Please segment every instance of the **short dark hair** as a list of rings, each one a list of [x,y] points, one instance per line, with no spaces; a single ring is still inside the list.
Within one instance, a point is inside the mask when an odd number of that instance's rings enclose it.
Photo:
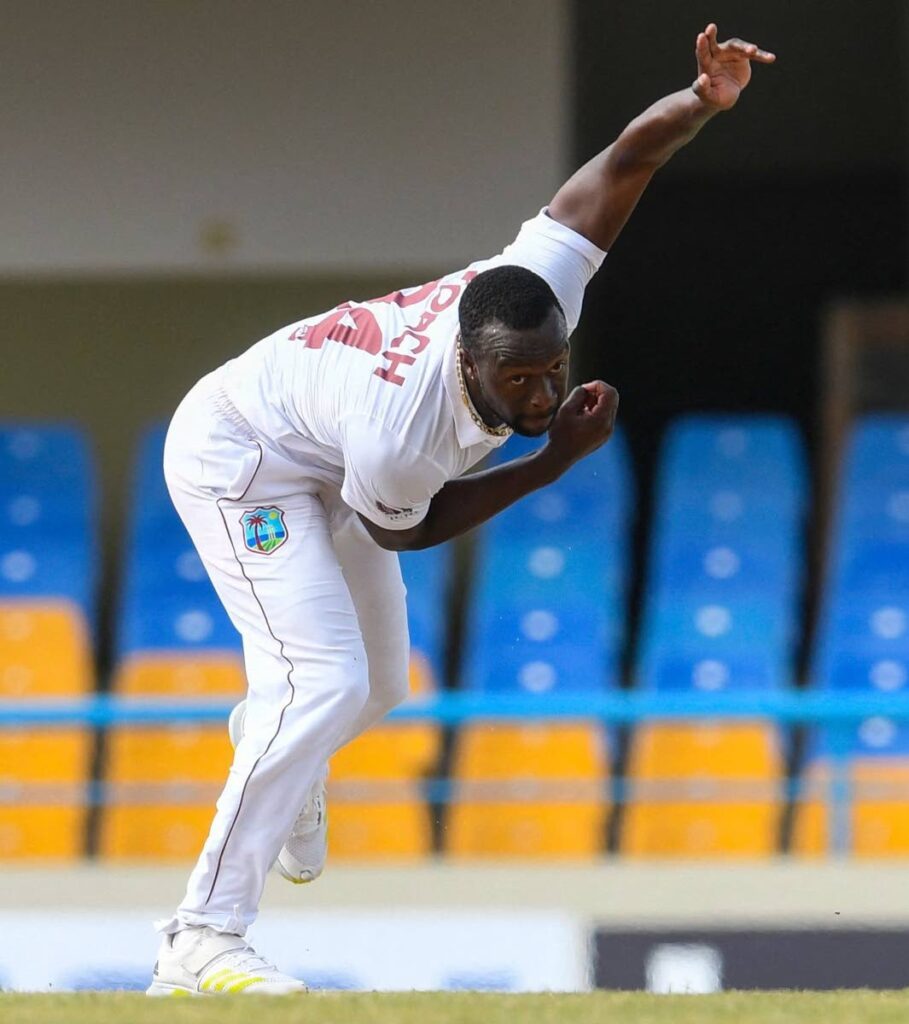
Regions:
[[[484,327],[494,322],[515,330],[531,329],[540,326],[554,308],[564,315],[561,305],[548,283],[537,274],[521,266],[503,265],[481,272],[466,287],[459,303],[459,321],[462,345],[469,351],[477,352],[481,344],[481,337]]]

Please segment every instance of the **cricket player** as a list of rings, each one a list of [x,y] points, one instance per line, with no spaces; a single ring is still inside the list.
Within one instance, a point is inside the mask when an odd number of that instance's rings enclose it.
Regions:
[[[696,40],[697,77],[693,85],[658,101],[628,125],[615,141],[571,177],[503,252],[430,283],[365,302],[351,302],[281,329],[197,382],[180,405],[169,428],[164,457],[168,490],[231,619],[242,636],[249,695],[230,718],[235,755],[208,837],[178,910],[158,925],[162,940],[149,995],[304,992],[306,986],[258,956],[243,936],[255,918],[268,870],[273,866],[292,883],[316,879],[325,860],[326,815],[324,785],[328,758],[406,697],[409,650],[404,591],[396,552],[438,545],[486,521],[513,502],[551,482],[611,437],[619,396],[607,383],[592,380],[568,392],[569,338],[580,317],[584,292],[654,173],[713,116],[732,107],[751,78],[751,62],[771,63],[775,56],[736,38],[720,44],[713,23]],[[539,451],[482,473],[462,475],[514,433],[549,438]]]

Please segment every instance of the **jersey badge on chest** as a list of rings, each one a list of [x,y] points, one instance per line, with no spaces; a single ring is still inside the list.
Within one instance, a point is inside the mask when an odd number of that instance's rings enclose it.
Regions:
[[[244,541],[247,549],[255,554],[270,555],[284,544],[288,538],[288,532],[284,517],[284,512],[276,506],[267,506],[244,512],[240,520],[244,530]]]

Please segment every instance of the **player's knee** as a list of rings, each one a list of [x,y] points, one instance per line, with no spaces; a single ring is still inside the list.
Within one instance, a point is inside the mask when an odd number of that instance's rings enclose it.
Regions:
[[[371,700],[375,703],[378,714],[383,715],[401,704],[409,695],[409,680],[406,674],[402,674],[383,680],[381,687],[372,687]]]
[[[369,696],[369,688],[368,673],[365,654],[358,654],[347,659],[323,680],[327,693],[328,700],[332,703],[334,715],[352,720],[360,713]]]

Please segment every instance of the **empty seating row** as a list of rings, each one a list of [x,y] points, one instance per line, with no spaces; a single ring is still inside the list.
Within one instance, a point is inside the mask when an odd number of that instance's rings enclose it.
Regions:
[[[632,733],[623,786],[611,781],[610,742],[599,728],[587,725],[562,747],[557,727],[518,729],[514,735],[477,724],[463,727],[455,738],[444,848],[461,855],[538,850],[590,856],[602,849],[606,817],[617,798],[623,809],[619,848],[632,855],[766,854],[776,849],[778,815],[786,797],[784,736],[771,725],[705,723],[692,726],[642,725]],[[772,417],[738,421],[701,416],[671,431],[661,465],[635,677],[641,687],[700,691],[789,685],[797,620],[806,484],[793,427]],[[461,676],[464,685],[477,690],[584,691],[616,685],[622,640],[632,493],[623,441],[619,438],[545,490],[521,501],[480,531]],[[239,696],[244,686],[237,641],[167,498],[160,475],[161,432],[149,435],[139,461],[139,479],[121,595],[115,685],[122,694]],[[906,681],[907,605],[897,567],[907,560],[901,522],[903,461],[909,462],[906,421],[894,418],[860,425],[847,462],[829,586],[812,674],[814,685],[898,690]],[[105,736],[100,847],[108,856],[165,855],[188,843],[196,850],[230,754],[221,729],[150,730],[119,728]],[[442,736],[435,726],[388,725],[341,752],[332,770],[334,845],[352,852],[430,849],[429,808],[421,780],[437,770]],[[894,852],[903,833],[887,819],[904,779],[906,729],[878,718],[857,726],[848,748],[858,801],[847,831],[856,852]],[[446,655],[442,592],[450,551],[404,558],[416,655],[413,672],[423,685],[441,678]],[[819,730],[807,736],[806,809],[795,817],[794,847],[807,855],[826,848],[833,826],[823,796],[829,786],[831,736]],[[35,624],[20,601],[0,608],[0,631],[7,651],[17,635],[24,650]],[[90,686],[90,609],[81,620],[81,667],[61,692],[82,692]],[[77,757],[48,781],[45,795],[87,781],[86,759]],[[32,690],[17,664],[4,660],[5,696]],[[467,756],[484,745],[503,752],[500,779],[492,755]],[[506,458],[533,449],[515,437]],[[41,779],[17,779],[12,757],[9,780],[40,787]],[[503,800],[509,791],[525,794],[524,806]],[[407,818],[388,813],[382,794]],[[571,758],[587,750],[584,770]],[[879,565],[879,571],[859,572],[855,565]],[[877,525],[863,498],[880,512]],[[58,658],[51,671],[63,679]]]

